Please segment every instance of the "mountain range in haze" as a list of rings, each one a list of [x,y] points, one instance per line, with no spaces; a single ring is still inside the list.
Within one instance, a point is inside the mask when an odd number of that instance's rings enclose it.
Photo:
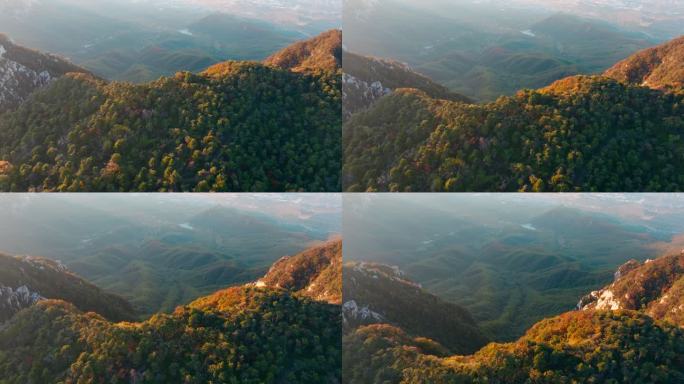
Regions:
[[[472,195],[447,194],[435,196],[429,194],[370,195],[344,196],[345,262],[393,265],[403,272],[403,280],[416,282],[425,291],[465,309],[472,315],[480,330],[489,340],[510,341],[518,338],[535,323],[542,319],[574,309],[580,297],[609,283],[619,266],[631,259],[642,262],[682,249],[680,234],[684,232],[676,197],[664,195],[649,200],[648,195],[634,196],[579,194],[560,197],[552,195],[496,194]],[[382,313],[377,307],[369,306],[370,311]],[[379,294],[380,299],[392,294]]]
[[[641,265],[633,260],[620,268],[612,285],[583,298],[578,309],[539,321],[518,340],[511,343],[490,343],[471,355],[458,355],[445,349],[437,339],[427,338],[405,327],[395,325],[404,317],[383,319],[372,324],[346,331],[343,340],[343,375],[345,383],[476,383],[483,379],[504,383],[518,383],[532,380],[545,383],[570,381],[627,382],[643,380],[654,383],[676,382],[684,378],[684,362],[682,310],[684,258],[680,255],[666,255]],[[384,301],[373,305],[388,306],[395,305],[406,312],[412,310],[412,306],[388,296]],[[470,324],[454,322],[451,326],[462,330],[470,328]]]
[[[3,214],[0,220],[0,244],[4,253],[18,255],[37,255],[60,261],[62,265],[105,290],[118,294],[133,304],[138,318],[154,313],[172,311],[176,306],[230,285],[244,284],[255,280],[266,273],[271,265],[284,255],[294,255],[315,244],[319,244],[341,234],[339,202],[333,195],[301,200],[301,195],[285,196],[271,195],[264,197],[242,194],[232,196],[176,195],[145,195],[134,198],[124,195],[93,196],[77,195],[9,195],[2,198]],[[34,288],[42,297],[66,299]],[[15,291],[24,284],[4,284]],[[33,235],[37,231],[42,235],[38,238]]]
[[[349,1],[344,4],[345,26],[345,49],[354,53],[391,59],[408,64],[415,71],[423,74],[452,91],[478,101],[489,102],[503,95],[511,95],[524,88],[538,88],[570,75],[599,73],[638,50],[657,44],[684,33],[681,29],[666,36],[654,36],[601,19],[584,17],[580,15],[546,10],[543,6],[519,7],[504,2],[446,1],[428,1],[418,4],[400,0],[380,0],[372,2]]]
[[[349,191],[611,191],[675,191],[683,188],[677,170],[682,160],[678,146],[681,125],[682,71],[681,59],[682,42],[681,38],[641,51],[615,64],[601,76],[573,76],[564,78],[537,90],[523,90],[510,97],[501,97],[495,103],[471,104],[433,96],[423,84],[389,93],[353,108],[366,111],[347,118],[343,131],[344,154],[343,185]],[[391,76],[375,73],[375,80],[380,84]]]
[[[341,281],[340,269],[342,258],[340,241],[334,241],[307,251],[292,258],[302,265],[310,258],[320,264],[321,269],[298,269],[297,273],[271,271],[257,283],[231,287],[197,299],[176,309],[170,314],[157,314],[139,323],[113,322],[101,315],[115,309],[118,302],[108,299],[108,307],[89,307],[83,304],[106,295],[93,286],[51,262],[36,258],[16,259],[17,265],[6,264],[0,277],[0,297],[5,299],[6,284],[21,284],[17,292],[33,292],[37,297],[0,324],[0,371],[4,380],[11,382],[42,382],[117,380],[124,382],[159,381],[208,382],[272,382],[339,383],[341,379],[340,306],[327,301],[310,299],[306,289],[302,292],[269,282],[277,272],[280,279],[288,279],[296,287],[312,287],[311,282],[325,282],[331,286],[324,290],[333,303],[339,301]],[[32,275],[42,275],[39,281],[26,278]],[[11,278],[16,275],[21,281]]]
[[[255,17],[287,24],[304,25],[311,23],[337,23],[329,27],[339,26],[341,22],[341,5],[340,1],[332,0],[271,0],[267,1],[259,0],[185,0],[190,3],[198,3],[209,7],[215,9],[229,13],[251,17]]]
[[[345,268],[343,274],[343,383],[477,383],[482,381],[503,383],[538,382],[677,382],[684,378],[682,305],[684,273],[684,257],[680,251],[661,253],[660,240],[676,247],[681,245],[682,220],[671,221],[669,211],[657,207],[676,207],[680,199],[674,196],[626,195],[577,195],[565,197],[478,195],[436,197],[432,195],[348,197],[345,201]],[[516,328],[516,317],[529,315],[545,307],[546,314],[536,313],[524,327]],[[609,208],[602,212],[583,211],[596,204]],[[494,329],[498,326],[517,330],[508,336]],[[484,320],[484,313],[500,315],[497,321]],[[653,214],[634,216],[637,207]],[[552,239],[542,240],[549,231],[557,234]],[[495,273],[499,266],[505,275]],[[544,303],[543,295],[552,299]]]
[[[588,17],[612,21],[630,27],[643,30],[655,34],[677,33],[677,28],[684,20],[684,4],[675,0],[587,0],[570,1],[554,0],[549,1],[527,0],[516,0],[515,3],[530,5],[537,7],[541,6],[549,9],[573,13]]]
[[[339,191],[341,106],[341,30],[331,30],[316,37],[293,45],[273,54],[263,63],[248,61],[228,61],[213,65],[199,73],[182,72],[144,84],[105,81],[88,73],[69,73],[55,81],[31,82],[32,87],[39,90],[18,107],[5,113],[0,121],[0,136],[5,146],[0,149],[0,189],[54,191],[60,190],[103,191],[320,191]],[[24,63],[40,74],[49,68],[36,68],[52,57],[35,53],[33,64]],[[15,71],[2,84],[22,84],[23,72]],[[3,87],[0,100],[14,98],[14,88]],[[31,175],[26,174],[28,163],[33,163]],[[62,172],[63,167],[71,168],[70,172]]]
[[[312,1],[293,2],[213,1],[182,0],[167,2],[158,1],[100,0],[93,2],[73,0],[32,0],[3,2],[0,6],[0,32],[12,37],[18,44],[65,57],[103,79],[147,82],[185,70],[198,72],[213,64],[229,60],[260,60],[296,41],[315,36],[323,31],[341,27],[340,8],[330,7],[331,3]]]

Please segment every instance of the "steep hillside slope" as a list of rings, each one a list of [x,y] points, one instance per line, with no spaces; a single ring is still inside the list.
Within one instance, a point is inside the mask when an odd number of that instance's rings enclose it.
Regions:
[[[345,383],[353,384],[386,383],[432,383],[455,384],[491,382],[510,384],[526,382],[551,383],[592,382],[634,382],[665,383],[678,382],[684,379],[684,331],[634,311],[591,311],[571,312],[539,322],[516,342],[505,344],[491,343],[473,355],[444,357],[428,340],[412,339],[400,329],[374,326],[361,328],[344,337],[343,377]]]
[[[411,335],[432,338],[454,353],[472,353],[486,343],[486,338],[479,329],[468,311],[457,305],[445,301],[423,290],[419,285],[408,280],[399,269],[380,264],[358,263],[345,264],[343,271],[343,313],[345,330],[350,331],[369,324],[391,324],[401,328]]]
[[[344,336],[343,374],[345,383],[478,383],[485,382],[508,383],[535,382],[545,383],[568,382],[636,382],[663,383],[684,381],[684,331],[682,327],[682,281],[684,274],[684,255],[671,255],[648,261],[644,265],[632,260],[618,269],[615,282],[603,289],[586,296],[578,306],[581,310],[573,311],[539,321],[514,343],[491,343],[472,355],[448,355],[434,341],[418,337],[400,326],[372,325],[355,329]],[[389,296],[388,299],[400,306],[401,301]]]
[[[293,291],[317,301],[324,301],[333,304],[341,304],[342,282],[342,240],[335,240],[321,246],[312,248],[293,256],[286,256],[275,262],[266,275],[254,284],[259,287],[269,287],[285,289],[289,291]]]
[[[0,323],[6,321],[23,309],[45,299],[59,299],[71,302],[83,312],[95,312],[112,321],[131,320],[135,318],[135,312],[130,304],[121,297],[101,291],[100,289],[68,271],[64,265],[44,258],[27,256],[11,256],[0,253]]]
[[[9,382],[94,382],[115,378],[122,382],[148,382],[155,381],[200,383],[204,382],[277,383],[283,382],[324,383],[339,383],[340,347],[340,325],[339,307],[297,298],[281,291],[252,288],[238,288],[229,292],[223,292],[221,303],[205,306],[195,303],[178,309],[171,315],[157,315],[142,323],[109,323],[97,315],[84,314],[68,303],[59,301],[43,301],[15,316],[0,333],[0,373]]]
[[[544,89],[523,91],[512,97],[502,97],[492,104],[473,105],[434,99],[423,93],[415,91],[397,92],[380,100],[370,110],[357,114],[343,126],[344,157],[343,188],[349,191],[585,191],[675,191],[684,190],[684,179],[677,170],[683,168],[684,94],[673,94],[638,86],[624,84],[608,78],[579,76],[559,81]]]
[[[374,58],[343,51],[343,111],[345,117],[368,108],[380,98],[399,88],[413,88],[421,90],[433,98],[464,102],[468,103],[472,102],[469,98],[452,92],[445,87],[432,81],[427,77],[412,70],[408,65],[387,59]]]
[[[69,72],[86,72],[85,70],[74,65],[59,57],[45,54],[25,48],[14,43],[8,36],[0,34],[0,113],[16,108],[20,104],[34,91],[48,85],[56,79]]]
[[[472,355],[448,355],[431,340],[418,337],[400,326],[372,325],[355,329],[344,336],[344,383],[474,383],[488,382],[505,383],[537,382],[541,383],[572,382],[638,382],[661,383],[684,381],[684,336],[682,312],[683,307],[684,254],[664,256],[642,263],[632,260],[621,266],[615,274],[615,281],[607,287],[583,297],[576,310],[539,321],[514,343],[490,343]],[[403,306],[400,300],[387,296],[390,301]]]
[[[321,70],[314,73],[300,73],[251,62],[225,62],[214,66],[199,74],[182,73],[147,84],[107,83],[82,74],[61,78],[16,111],[6,114],[0,122],[0,190],[28,191],[336,191],[340,189],[341,84],[337,72]]]
[[[273,66],[298,72],[307,72],[320,70],[331,71],[336,71],[342,67],[342,30],[331,30],[321,34],[314,38],[296,43],[272,55],[263,62],[267,65]]]
[[[682,89],[684,85],[684,44],[684,36],[656,47],[646,49],[637,53],[618,63],[614,66],[606,71],[605,75],[620,81],[633,84],[637,84],[657,89]]]
[[[589,294],[582,298],[578,304],[578,308],[582,310],[598,309],[603,310],[615,310],[619,309],[640,310],[657,320],[663,320],[684,328],[684,253],[677,255],[671,255],[651,260],[641,264],[635,260],[631,260],[619,268],[615,275],[615,281],[608,286]]]

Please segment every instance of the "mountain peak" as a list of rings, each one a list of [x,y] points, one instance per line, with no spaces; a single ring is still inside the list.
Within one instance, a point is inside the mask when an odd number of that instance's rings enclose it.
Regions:
[[[243,72],[258,70],[264,66],[258,62],[244,61],[236,61],[230,60],[215,64],[209,67],[200,73],[212,77],[220,77],[227,76]],[[179,76],[183,74],[183,71],[176,75]]]
[[[334,29],[322,33],[316,37],[293,44],[274,54],[264,61],[266,65],[278,67],[291,70],[295,72],[307,72],[319,70],[331,71],[333,72],[339,70],[342,65],[342,30]]]
[[[635,54],[616,64],[605,72],[605,75],[622,82],[646,86],[657,89],[662,89],[679,88],[684,87],[684,36],[675,39],[661,45],[643,50]]]
[[[322,245],[308,249],[294,256],[286,256],[275,262],[266,275],[255,283],[256,286],[263,286],[284,289],[297,292],[312,299],[337,304],[341,304],[342,286],[342,240],[333,240]]]
[[[659,320],[667,320],[680,326],[684,326],[684,253],[680,254],[664,256],[653,260],[647,260],[641,264],[635,260],[631,260],[621,266],[615,274],[615,281],[602,289],[592,292],[582,298],[578,304],[578,309],[585,310],[591,309],[610,310],[624,309],[635,310],[643,310],[652,317]]]

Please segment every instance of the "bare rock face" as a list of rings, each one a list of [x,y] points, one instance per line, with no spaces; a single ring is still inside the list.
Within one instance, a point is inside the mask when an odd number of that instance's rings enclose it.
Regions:
[[[399,88],[408,88],[417,89],[434,98],[471,103],[470,99],[462,95],[451,92],[445,87],[434,82],[426,76],[416,72],[405,63],[392,60],[365,56],[343,51],[343,116],[348,119],[353,114],[369,108],[379,99],[390,94]]]
[[[23,309],[33,305],[39,301],[45,299],[37,292],[32,291],[25,285],[14,288],[5,286],[0,283],[0,323],[8,320],[16,313]]]
[[[632,259],[620,266],[614,275],[614,280],[616,281],[641,265],[637,260]]]
[[[348,118],[354,113],[368,107],[373,104],[382,97],[390,94],[392,90],[386,87],[379,81],[374,81],[370,83],[345,73],[343,76],[343,91],[344,117]]]
[[[86,72],[85,70],[74,65],[63,59],[53,55],[45,54],[25,48],[15,44],[7,36],[0,34],[0,113],[15,108],[20,104],[34,91],[50,84],[55,79],[69,72]]]
[[[615,279],[613,283],[599,290],[592,292],[581,298],[577,306],[579,310],[597,309],[602,310],[616,310],[621,309],[640,310],[657,319],[669,321],[680,326],[684,326],[684,254],[666,256],[653,260],[646,260],[643,264],[633,259],[621,266],[615,274]]]

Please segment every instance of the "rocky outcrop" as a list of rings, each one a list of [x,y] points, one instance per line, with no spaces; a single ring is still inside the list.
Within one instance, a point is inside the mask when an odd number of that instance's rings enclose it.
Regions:
[[[0,34],[0,112],[15,108],[36,90],[46,86],[59,77],[69,72],[87,72],[80,68],[59,57],[34,51],[17,45],[5,35]]]
[[[343,116],[348,119],[354,113],[365,110],[374,104],[379,99],[390,94],[395,90],[401,88],[414,88],[422,91],[433,98],[472,103],[470,99],[462,95],[451,92],[445,87],[436,83],[427,77],[414,71],[408,64],[392,60],[365,56],[343,51]]]
[[[320,246],[310,248],[297,255],[283,257],[274,264],[266,275],[254,284],[258,287],[266,287],[279,288],[293,291],[318,301],[324,301],[334,304],[341,304],[342,285],[342,240],[334,240]]]
[[[15,314],[23,309],[31,306],[41,300],[46,299],[37,292],[32,291],[25,285],[13,288],[0,284],[0,323],[7,321]]]
[[[602,310],[616,310],[621,309],[640,310],[657,319],[669,321],[680,326],[684,326],[684,254],[664,256],[654,260],[647,260],[643,263],[631,260],[621,266],[615,274],[615,280],[609,285],[601,289],[590,293],[580,299],[577,308],[581,310],[597,309]]]

